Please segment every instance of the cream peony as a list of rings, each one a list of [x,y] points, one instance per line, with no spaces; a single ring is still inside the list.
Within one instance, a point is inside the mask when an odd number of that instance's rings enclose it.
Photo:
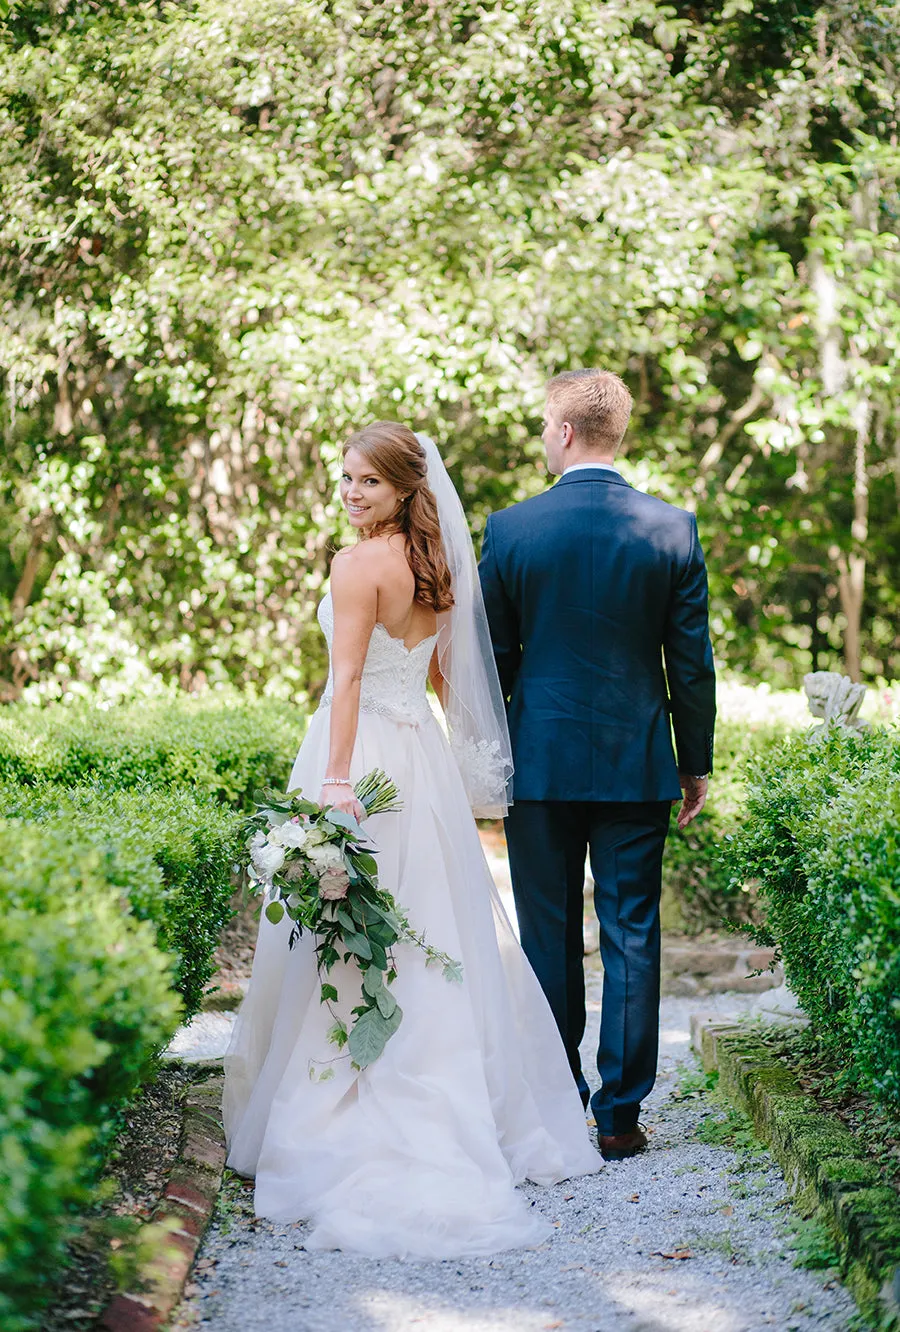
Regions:
[[[315,867],[319,876],[330,870],[344,869],[343,853],[339,847],[331,843],[327,843],[319,846],[307,846],[307,855]]]
[[[299,848],[304,846],[308,836],[307,829],[298,823],[291,821],[271,830],[269,836],[270,843],[288,848]]]
[[[285,858],[285,848],[272,844],[265,838],[262,844],[251,845],[251,859],[255,869],[262,878],[269,879],[282,868]]]

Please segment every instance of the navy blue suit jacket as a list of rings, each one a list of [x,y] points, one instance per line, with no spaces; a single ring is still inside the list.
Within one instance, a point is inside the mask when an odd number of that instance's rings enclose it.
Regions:
[[[479,570],[501,684],[507,702],[515,768],[514,795],[517,800],[661,801],[680,798],[679,770],[699,776],[712,770],[716,683],[709,635],[706,571],[694,515],[633,489],[616,471],[590,469],[564,474],[550,490],[488,518]]]

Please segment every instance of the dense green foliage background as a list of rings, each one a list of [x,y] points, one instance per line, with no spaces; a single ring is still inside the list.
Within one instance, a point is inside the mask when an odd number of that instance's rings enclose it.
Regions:
[[[501,5],[403,0],[196,0],[190,3],[11,2],[0,30],[0,413],[5,445],[0,471],[0,677],[5,698],[94,690],[115,697],[155,687],[227,682],[285,697],[321,683],[324,659],[311,617],[341,523],[333,495],[338,444],[352,427],[385,414],[431,430],[442,444],[478,531],[487,512],[544,485],[538,437],[543,381],[561,368],[602,363],[623,373],[637,398],[623,466],[635,483],[697,510],[711,569],[714,632],[720,660],[750,674],[794,684],[803,670],[842,664],[854,675],[900,677],[900,455],[895,388],[898,339],[898,10],[869,0],[710,0],[662,5],[645,0],[509,0]]]

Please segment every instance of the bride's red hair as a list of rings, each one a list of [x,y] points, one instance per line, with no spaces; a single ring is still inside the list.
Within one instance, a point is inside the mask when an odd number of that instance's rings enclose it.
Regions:
[[[400,531],[407,539],[407,556],[414,576],[416,600],[438,613],[449,609],[454,605],[451,574],[446,560],[435,497],[427,483],[427,464],[425,451],[408,426],[388,421],[377,421],[353,434],[342,447],[344,456],[351,448],[361,454],[379,476],[405,495],[394,518],[379,526],[381,531]]]

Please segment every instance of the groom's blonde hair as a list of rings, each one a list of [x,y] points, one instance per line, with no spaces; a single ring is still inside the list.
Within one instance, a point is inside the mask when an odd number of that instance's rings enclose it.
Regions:
[[[590,448],[614,454],[622,439],[629,421],[633,400],[627,387],[619,376],[612,372],[594,368],[586,368],[562,373],[550,380],[546,389],[547,402],[557,416],[570,423],[577,439]]]

